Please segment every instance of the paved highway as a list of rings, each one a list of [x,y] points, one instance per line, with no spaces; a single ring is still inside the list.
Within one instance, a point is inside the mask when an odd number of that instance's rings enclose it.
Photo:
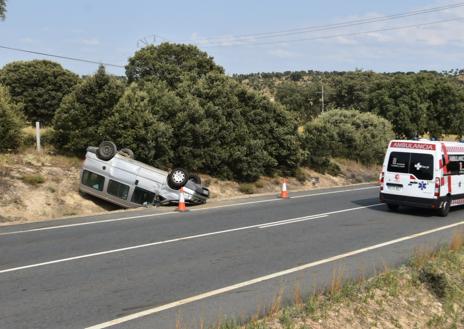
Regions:
[[[206,208],[195,208],[187,213],[177,213],[168,208],[113,213],[97,216],[0,227],[0,328],[175,328],[177,322],[188,328],[197,328],[202,323],[211,324],[219,319],[232,318],[244,319],[266,310],[277,294],[282,294],[284,301],[290,300],[297,286],[304,294],[328,284],[334,271],[342,271],[346,277],[371,274],[387,265],[395,265],[405,261],[417,247],[425,245],[429,247],[448,240],[454,231],[464,229],[464,209],[454,209],[446,219],[426,211],[406,209],[394,214],[378,201],[378,188],[370,185],[348,187],[290,194],[290,199],[282,200],[272,196],[226,202]]]

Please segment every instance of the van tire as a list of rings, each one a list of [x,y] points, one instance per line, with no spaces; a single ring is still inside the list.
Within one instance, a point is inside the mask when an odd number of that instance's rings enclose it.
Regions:
[[[97,157],[102,160],[107,161],[111,160],[115,155],[117,151],[117,147],[116,147],[115,143],[114,143],[110,141],[104,141],[100,143],[100,144],[97,151]]]
[[[124,149],[121,149],[118,153],[122,155],[130,158],[133,159],[135,158],[134,153],[131,149],[127,148],[122,148]]]
[[[390,211],[397,211],[399,209],[399,205],[395,204],[387,203],[387,206]]]
[[[189,179],[193,181],[195,183],[199,185],[201,185],[201,179],[199,175],[197,174],[191,174]]]
[[[181,168],[175,168],[168,174],[167,179],[167,183],[169,187],[175,190],[178,190],[186,184],[189,178],[187,171]]]
[[[439,216],[444,217],[446,217],[448,214],[450,210],[450,206],[451,200],[448,196],[443,202],[443,207],[439,208],[438,211]]]

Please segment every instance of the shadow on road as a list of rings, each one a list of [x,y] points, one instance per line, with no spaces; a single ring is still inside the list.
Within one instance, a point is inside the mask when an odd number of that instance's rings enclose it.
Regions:
[[[388,213],[393,213],[391,214],[398,213],[404,215],[419,217],[434,217],[439,215],[432,209],[416,208],[412,207],[402,206],[396,211],[389,210],[386,204],[381,205],[383,206],[372,207],[371,210],[379,212]],[[379,198],[368,198],[366,199],[353,200],[352,202],[357,205],[362,206],[366,206],[375,204],[379,203]],[[462,206],[458,206],[450,208],[450,213],[452,213],[464,209],[464,205]]]

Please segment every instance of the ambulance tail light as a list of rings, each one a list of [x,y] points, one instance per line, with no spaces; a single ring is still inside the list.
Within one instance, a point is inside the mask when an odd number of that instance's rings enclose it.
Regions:
[[[437,199],[440,195],[440,178],[438,177],[436,177],[435,182],[435,190],[434,195]]]
[[[381,172],[381,173],[379,177],[380,191],[384,190],[383,189],[384,177],[384,172]]]

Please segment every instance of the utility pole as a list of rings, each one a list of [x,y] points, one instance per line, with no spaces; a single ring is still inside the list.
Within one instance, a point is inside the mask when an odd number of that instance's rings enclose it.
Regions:
[[[324,85],[322,81],[321,82],[321,104],[322,112],[323,114],[325,109],[323,108],[325,107],[324,100]]]

